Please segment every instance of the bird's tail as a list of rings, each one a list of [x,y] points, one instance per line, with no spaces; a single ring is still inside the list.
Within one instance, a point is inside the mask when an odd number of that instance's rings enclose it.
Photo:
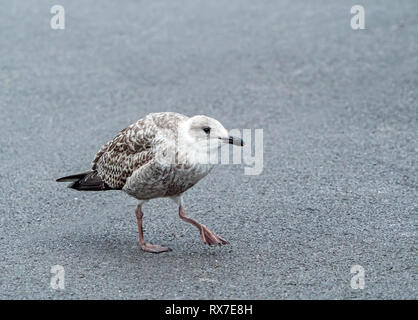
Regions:
[[[60,178],[55,181],[60,182],[73,182],[67,187],[81,191],[99,191],[112,190],[112,188],[108,185],[102,179],[95,170],[94,171],[90,171]]]

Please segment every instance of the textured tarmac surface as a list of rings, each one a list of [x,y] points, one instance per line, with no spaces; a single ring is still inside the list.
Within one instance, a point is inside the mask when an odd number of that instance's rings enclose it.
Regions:
[[[350,29],[350,1],[138,1],[66,1],[66,30],[52,30],[49,23],[53,1],[1,1],[0,19],[0,298],[20,299],[99,299],[187,299],[211,298],[260,299],[302,299],[417,298],[417,173],[418,1],[362,1],[366,11],[366,31]],[[204,114],[217,118],[228,128],[262,128],[264,132],[264,171],[258,176],[244,176],[244,165],[220,166],[185,195],[188,214],[230,241],[227,247],[211,248],[202,244],[196,229],[180,220],[174,203],[160,198],[145,206],[145,237],[152,243],[168,245],[174,251],[156,256],[139,250],[134,210],[136,201],[120,192],[80,193],[55,182],[56,177],[87,170],[96,151],[123,128],[150,112],[176,111],[189,115]],[[55,291],[49,286],[53,264],[65,267],[65,289]],[[365,269],[365,289],[352,290],[350,267],[359,264]]]

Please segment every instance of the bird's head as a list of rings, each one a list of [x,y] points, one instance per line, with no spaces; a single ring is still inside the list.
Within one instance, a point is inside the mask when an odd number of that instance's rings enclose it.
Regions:
[[[187,144],[191,147],[200,151],[209,151],[220,147],[224,144],[231,144],[243,147],[244,143],[241,138],[234,137],[229,135],[228,132],[219,121],[209,117],[201,115],[197,115],[188,119],[185,123],[183,131]]]

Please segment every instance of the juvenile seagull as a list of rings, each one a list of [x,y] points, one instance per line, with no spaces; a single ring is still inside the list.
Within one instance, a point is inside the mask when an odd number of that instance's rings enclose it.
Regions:
[[[138,225],[139,243],[144,251],[158,253],[171,250],[166,247],[150,244],[144,240],[142,224],[143,215],[142,206],[148,200],[161,197],[170,197],[179,207],[179,214],[180,218],[198,228],[203,242],[209,245],[224,245],[228,242],[211,231],[205,226],[186,216],[183,207],[182,197],[185,191],[193,186],[210,172],[213,166],[208,160],[211,153],[225,143],[243,146],[243,140],[228,135],[228,131],[216,120],[207,116],[199,115],[190,118],[181,114],[170,112],[163,112],[150,114],[124,129],[112,140],[105,144],[97,153],[92,163],[92,170],[87,172],[64,177],[56,180],[58,182],[72,181],[70,188],[83,191],[121,190],[140,201],[135,211]]]

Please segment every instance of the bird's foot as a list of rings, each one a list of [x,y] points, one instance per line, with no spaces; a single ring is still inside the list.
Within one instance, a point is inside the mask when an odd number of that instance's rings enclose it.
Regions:
[[[140,244],[142,249],[143,250],[147,252],[154,253],[159,253],[171,251],[171,249],[167,247],[164,247],[159,245],[155,245],[147,243],[143,244]]]
[[[219,245],[219,246],[228,244],[228,242],[226,240],[209,230],[206,226],[202,225],[200,230],[203,243],[210,245]]]

